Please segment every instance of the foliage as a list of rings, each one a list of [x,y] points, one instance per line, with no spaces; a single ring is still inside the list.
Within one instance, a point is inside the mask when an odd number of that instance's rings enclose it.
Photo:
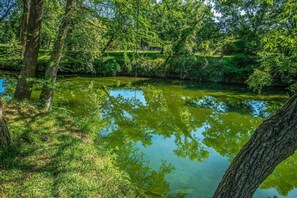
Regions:
[[[109,76],[107,75],[116,76],[117,73],[120,72],[120,65],[115,61],[117,60],[115,60],[111,58],[112,59],[107,59],[107,60],[103,62],[103,67],[101,71],[102,71],[104,76]]]
[[[46,1],[43,3],[45,3],[42,20],[43,20],[41,31],[41,47],[45,49],[51,49],[51,45],[53,45],[58,29],[60,23],[60,19],[62,16],[63,12],[63,8],[61,4],[61,2],[55,1]]]
[[[247,82],[249,85],[253,90],[254,91],[258,91],[256,92],[261,93],[261,91],[263,88],[263,87],[271,85],[272,81],[272,76],[267,72],[256,69],[252,75],[249,78]]]
[[[177,0],[156,1],[144,0],[133,1],[111,0],[93,0],[91,1],[79,1],[72,19],[73,23],[66,40],[60,71],[76,73],[94,73],[104,75],[132,75],[186,78],[219,82],[231,82],[242,83],[247,82],[252,89],[258,91],[265,86],[274,85],[282,85],[294,92],[295,88],[297,68],[296,45],[296,3],[291,0],[269,1],[249,1],[215,0],[207,2],[192,0],[185,1]],[[0,43],[6,43],[5,52],[0,45],[1,56],[0,60],[1,68],[17,69],[21,62],[19,42],[20,23],[22,16],[22,2],[16,1],[8,15],[1,23]],[[64,2],[56,1],[45,1],[42,23],[41,38],[42,55],[49,55],[60,24],[63,12]],[[197,53],[201,55],[216,55],[221,56],[232,55],[233,58],[214,59],[210,58],[203,60],[193,55]],[[47,62],[47,57],[39,58],[39,72],[45,69]],[[114,60],[109,60],[108,56],[114,57]],[[250,75],[250,80],[246,81]],[[263,71],[260,75],[259,70]],[[272,81],[268,80],[268,76]]]
[[[222,62],[224,75],[224,79],[227,81],[237,83],[244,83],[247,79],[252,73],[254,68],[259,64],[255,61],[256,57],[244,55],[245,54],[237,54],[229,58],[223,59]]]
[[[138,55],[133,52],[107,52],[102,56],[88,54],[88,52],[80,51],[68,51],[62,60],[60,71],[70,73],[93,74],[108,76],[123,75],[134,76],[136,71],[139,76],[145,76],[161,78],[165,78],[172,77],[182,79],[191,79],[201,81],[221,82],[244,83],[252,73],[255,63],[254,58],[243,55],[227,56],[215,56],[195,55],[189,56],[185,55],[174,58],[165,66],[166,57],[160,53],[154,52],[139,52]],[[17,55],[9,58],[0,58],[0,68],[17,70],[21,62],[21,58]],[[38,71],[44,71],[49,61],[48,51],[41,51],[38,61]],[[7,47],[2,46],[0,50],[5,51]],[[92,60],[92,56],[97,57]],[[85,63],[89,62],[89,66]]]

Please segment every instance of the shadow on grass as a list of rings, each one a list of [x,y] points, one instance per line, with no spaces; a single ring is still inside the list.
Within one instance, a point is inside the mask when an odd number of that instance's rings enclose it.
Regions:
[[[109,153],[93,143],[94,139],[91,135],[85,134],[78,128],[70,117],[59,112],[55,112],[47,113],[28,105],[10,104],[5,109],[6,119],[12,134],[13,140],[11,145],[0,148],[0,197],[58,197],[62,196],[89,197],[117,197],[130,196],[134,193],[130,184],[128,177],[114,167]]]

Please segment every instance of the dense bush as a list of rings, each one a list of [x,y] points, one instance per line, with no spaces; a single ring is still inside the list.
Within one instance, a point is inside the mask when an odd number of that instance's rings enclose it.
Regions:
[[[223,65],[224,81],[231,82],[244,83],[252,73],[255,66],[257,66],[256,58],[241,54],[239,54],[225,59],[224,58]]]
[[[142,76],[147,76],[164,77],[166,76],[167,68],[164,64],[165,62],[165,60],[161,58],[154,59],[150,59],[142,58],[137,61],[135,61],[133,65],[134,71],[138,74]]]
[[[61,70],[68,72],[77,72],[90,73],[94,72],[94,66],[93,64],[95,59],[97,55],[96,53],[89,51],[66,51],[65,55],[62,59]]]
[[[168,55],[161,54],[154,52],[142,52],[138,53],[132,52],[107,52],[101,56],[98,53],[82,51],[66,51],[61,61],[59,72],[69,73],[92,74],[107,76],[125,75],[130,76],[139,76],[148,77],[167,78],[190,79],[199,81],[220,82],[245,83],[251,75],[254,68],[257,68],[257,63],[253,57],[243,55],[227,56],[222,57],[216,56],[183,55],[172,57],[166,62]],[[1,45],[0,50],[1,54],[0,59],[0,68],[7,69],[19,70],[22,63],[22,59],[20,55],[20,51],[19,47],[11,45]],[[41,49],[38,61],[38,72],[44,71],[49,61],[50,55],[49,50]]]

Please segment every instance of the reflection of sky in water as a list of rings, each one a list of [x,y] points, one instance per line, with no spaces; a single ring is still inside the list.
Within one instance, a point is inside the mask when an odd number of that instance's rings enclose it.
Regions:
[[[148,166],[157,171],[163,162],[170,163],[175,166],[171,173],[165,176],[166,181],[169,182],[170,186],[169,194],[185,193],[187,198],[211,198],[213,195],[209,192],[214,192],[219,183],[220,179],[230,164],[228,158],[222,156],[213,149],[208,147],[202,143],[202,146],[209,152],[209,156],[201,162],[194,160],[193,161],[186,158],[180,157],[174,154],[174,150],[178,148],[175,142],[175,137],[165,138],[162,136],[156,135],[152,135],[153,144],[149,146],[143,146],[141,142],[137,142],[135,145],[139,148],[139,153],[143,153],[145,160],[149,162]],[[268,189],[258,189],[253,196],[255,198],[271,197],[280,198],[282,197],[275,189],[272,188]],[[198,129],[191,133],[198,139],[203,138],[202,132],[206,126]],[[287,198],[297,198],[297,191],[295,190],[288,194]]]
[[[225,171],[229,165],[229,161],[227,157],[223,157],[215,150],[203,144],[204,137],[203,134],[206,130],[212,127],[210,122],[207,119],[202,121],[200,126],[190,132],[193,139],[188,141],[199,141],[202,147],[209,152],[209,156],[201,162],[197,160],[191,160],[187,157],[180,157],[173,152],[178,149],[175,136],[172,135],[166,138],[162,135],[155,135],[155,127],[149,128],[144,132],[151,137],[152,144],[148,146],[143,146],[141,141],[134,143],[139,149],[139,155],[144,154],[144,158],[154,170],[158,170],[164,160],[173,165],[175,169],[171,173],[166,175],[166,181],[170,183],[170,193],[175,194],[179,192],[183,192],[187,193],[187,198],[208,197],[212,196],[210,192],[214,191]],[[244,108],[244,113],[255,117],[268,116],[268,108],[271,103],[267,101],[247,99],[239,100],[235,99],[238,103],[233,104],[228,102],[224,97],[205,96],[201,95],[196,97],[195,93],[200,91],[199,90],[189,94],[180,95],[181,104],[185,105],[190,101],[192,106],[211,109],[213,111],[208,116],[212,117],[216,115],[226,115],[233,110],[238,111]],[[143,90],[123,89],[114,89],[109,92],[112,97],[130,101],[132,109],[136,109],[139,104],[150,109],[149,101],[146,100]],[[109,108],[101,109],[100,117],[107,122],[105,127],[101,128],[100,133],[101,137],[107,137],[115,131],[121,132],[121,124],[116,121],[112,114],[112,109],[117,107],[115,104],[111,102]],[[256,198],[269,197],[281,197],[275,189],[258,189],[254,197]],[[122,109],[122,115],[127,121],[124,127],[130,127],[132,133],[138,131],[132,126],[126,126],[133,122],[133,114],[128,108]],[[0,93],[5,91],[4,85],[4,80],[0,80]],[[297,197],[297,190],[294,190],[287,196],[291,198]],[[184,135],[180,135],[182,143],[186,139]],[[203,109],[195,108],[202,113]],[[156,107],[155,111],[159,110]],[[173,112],[176,110],[173,107]],[[221,118],[216,116],[216,119]],[[135,99],[137,102],[133,103]]]
[[[0,93],[4,93],[5,90],[4,85],[4,80],[2,79],[0,79]]]
[[[142,90],[138,90],[124,89],[114,89],[116,90],[111,90],[110,93],[111,96],[116,97],[121,96],[125,99],[133,100],[137,100],[141,102],[145,107],[146,105],[147,104]]]
[[[216,98],[212,96],[206,96],[200,99],[196,99],[198,100],[194,101],[195,106],[205,108],[209,108],[217,112],[223,113],[228,111],[228,109],[225,103],[223,102],[218,102]]]
[[[202,133],[207,129],[211,127],[208,123],[203,123],[201,127],[197,128],[195,131],[192,131],[193,136],[197,139],[199,140],[203,140],[204,138],[203,134]]]
[[[139,90],[119,89],[115,89],[117,90],[111,90],[110,92],[110,96],[115,98],[119,97],[123,97],[126,100],[136,100],[141,102],[144,106],[146,105],[146,101],[143,94],[143,91]],[[101,128],[99,132],[101,136],[105,137],[112,133],[114,131],[118,130],[119,128],[118,124],[117,124],[113,118],[109,120],[108,119],[109,124],[102,128]],[[100,118],[105,120],[110,116],[111,112],[107,111],[109,110],[102,109],[100,113]],[[133,120],[133,116],[128,112],[129,111],[123,110],[123,115],[126,119]]]
[[[187,194],[187,197],[211,197],[210,192],[214,191],[219,182],[217,178],[222,176],[225,170],[229,164],[227,158],[222,157],[212,149],[206,149],[212,154],[201,163],[196,161],[192,161],[186,158],[179,157],[172,152],[177,149],[175,141],[175,137],[165,138],[161,136],[153,137],[154,142],[151,146],[145,147],[139,142],[135,145],[141,150],[139,151],[144,153],[145,159],[149,161],[149,166],[156,170],[158,170],[162,163],[163,160],[174,165],[174,170],[170,174],[166,175],[166,179],[170,185],[170,194],[176,194],[181,191]]]
[[[267,111],[268,102],[266,101],[254,100],[250,100],[245,102],[252,110],[252,114],[255,116],[261,116],[268,117],[269,115],[269,113],[265,111]]]
[[[120,128],[118,124],[116,123],[114,118],[110,118],[112,119],[107,119],[108,124],[105,127],[101,128],[99,132],[102,137],[106,137],[112,133]],[[128,119],[132,121],[133,117],[132,116],[129,112],[125,111],[123,111],[123,116]],[[105,121],[108,116],[109,112],[105,111],[107,112],[102,113],[101,111],[100,116],[100,118]]]
[[[211,109],[216,113],[226,113],[230,111],[232,104],[227,103],[229,102],[224,102],[218,101],[218,99],[212,96],[204,96],[206,97],[195,99],[190,103],[193,105],[197,107],[203,108],[207,108]],[[269,116],[269,112],[267,112],[268,108],[268,101],[254,100],[243,100],[239,106],[234,108],[239,110],[248,109],[251,113],[251,114],[258,117],[259,116],[267,117]],[[184,97],[181,99],[185,100],[186,98]]]
[[[173,165],[174,169],[170,173],[165,176],[166,181],[170,183],[170,194],[185,193],[187,198],[206,197],[212,197],[212,193],[216,188],[224,173],[230,163],[228,158],[221,155],[214,149],[203,144],[204,137],[203,132],[212,127],[207,119],[201,124],[199,128],[192,130],[190,134],[193,139],[189,138],[182,134],[180,138],[181,143],[195,141],[199,142],[198,144],[210,154],[205,157],[201,153],[202,158],[202,162],[195,160],[191,160],[187,157],[178,156],[175,152],[179,149],[184,148],[178,146],[173,131],[171,137],[154,134],[155,130],[154,127],[145,131],[151,138],[152,144],[144,146],[141,141],[133,143],[139,150],[138,152],[140,156],[143,154],[145,161],[149,162],[149,167],[157,171],[164,161]],[[194,99],[188,96],[181,96],[180,98],[183,104],[201,108],[208,108],[213,111],[208,116],[211,118],[217,115],[226,115],[230,112],[234,111],[239,113],[243,112],[243,115],[249,114],[255,117],[264,116],[268,116],[268,101],[245,99],[230,101],[212,96],[206,96]],[[131,109],[138,107],[139,103],[147,108],[150,108],[147,103],[143,91],[130,89],[116,89],[110,91],[110,96],[117,98],[123,98],[124,100],[131,101]],[[108,125],[100,130],[100,134],[104,137],[108,136],[114,131],[121,130],[121,126],[112,118],[111,113],[107,110],[102,109],[103,117],[107,119]],[[281,197],[276,190],[272,189],[258,189],[254,196],[255,198],[270,197]],[[127,110],[122,109],[122,116],[133,123],[133,114]],[[288,197],[297,197],[297,191],[295,190],[288,194]],[[224,125],[223,120],[216,120]],[[132,132],[138,130],[131,127]],[[133,103],[136,99],[138,103]],[[122,127],[130,127],[126,125]],[[197,154],[199,155],[200,149]]]
[[[102,137],[106,137],[112,133],[113,132],[119,129],[119,126],[116,124],[114,119],[111,119],[107,122],[109,122],[106,126],[106,127],[101,128],[99,132]]]

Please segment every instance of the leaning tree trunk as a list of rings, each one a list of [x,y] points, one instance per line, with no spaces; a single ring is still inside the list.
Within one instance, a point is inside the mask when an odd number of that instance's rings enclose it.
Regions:
[[[45,109],[48,110],[50,109],[52,103],[54,91],[54,87],[56,82],[57,74],[58,69],[62,55],[62,50],[64,46],[64,42],[70,27],[73,8],[75,1],[76,0],[67,0],[66,8],[65,11],[65,15],[62,20],[55,42],[52,54],[51,53],[50,63],[46,70],[45,77],[45,78],[47,82],[43,85],[42,90],[40,97],[40,101],[42,102]]]
[[[277,165],[294,153],[297,148],[297,93],[275,114],[260,125],[250,139],[235,158],[226,172],[214,195],[215,198],[224,198],[228,197],[237,198],[251,198],[258,187],[273,171]]]
[[[41,23],[43,8],[43,0],[32,0],[30,4],[30,11],[28,24],[27,31],[27,35],[26,44],[23,61],[23,67],[22,65],[20,76],[18,80],[16,90],[14,94],[14,99],[19,100],[30,99],[32,91],[32,86],[33,84],[31,80],[35,75],[37,61],[40,45],[40,31]]]
[[[10,143],[11,137],[10,138],[10,133],[7,126],[5,120],[4,121],[3,111],[3,107],[1,99],[0,102],[0,146],[6,144]]]
[[[21,25],[20,36],[20,41],[22,49],[22,55],[24,54],[26,42],[27,35],[27,31],[29,16],[29,11],[30,1],[28,0],[23,0],[23,13]]]

